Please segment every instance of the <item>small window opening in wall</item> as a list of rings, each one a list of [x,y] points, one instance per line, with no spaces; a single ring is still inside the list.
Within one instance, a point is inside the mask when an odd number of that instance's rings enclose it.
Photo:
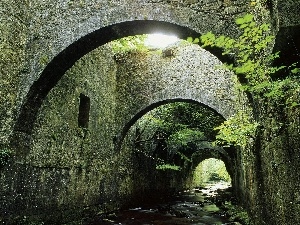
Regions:
[[[80,96],[79,114],[78,115],[78,126],[84,128],[88,128],[89,117],[90,107],[90,98],[81,93]]]

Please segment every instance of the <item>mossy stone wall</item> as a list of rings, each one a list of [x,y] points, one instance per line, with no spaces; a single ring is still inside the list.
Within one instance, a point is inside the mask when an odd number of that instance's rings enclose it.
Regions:
[[[0,46],[0,100],[1,104],[0,111],[0,148],[8,147],[9,141],[9,137],[12,133],[14,122],[17,116],[18,112],[17,110],[20,103],[19,94],[21,87],[21,72],[23,69],[25,61],[25,57],[27,37],[28,32],[27,29],[29,22],[28,2],[25,0],[16,1],[2,0],[0,2]]]
[[[15,107],[19,109],[21,105],[26,100],[26,96],[31,86],[37,81],[48,64],[64,50],[69,46],[89,34],[102,28],[127,21],[140,20],[151,20],[167,22],[190,28],[200,33],[204,33],[208,31],[212,31],[219,34],[221,33],[233,36],[237,34],[237,29],[232,20],[251,8],[247,0],[229,1],[163,1],[159,0],[155,1],[140,0],[136,1],[131,0],[121,1],[91,0],[74,1],[72,0],[62,1],[40,0],[30,1],[25,4],[15,3],[16,7],[20,5],[30,7],[26,11],[29,15],[30,19],[26,27],[26,36],[27,40],[26,49],[26,64],[20,82],[23,86],[18,89],[18,97],[20,101]],[[123,35],[122,29],[127,29],[121,27],[114,30],[113,36]],[[79,48],[74,48],[74,54],[78,55]],[[24,35],[23,31],[17,35]],[[20,10],[16,8],[16,13]]]
[[[125,145],[121,152],[114,152],[114,137],[137,110],[141,103],[147,105],[145,96],[137,95],[137,102],[131,100],[133,91],[121,86],[123,79],[134,82],[138,81],[116,73],[116,63],[109,57],[101,55],[105,52],[109,55],[106,48],[91,53],[82,59],[66,73],[45,99],[39,112],[32,135],[25,144],[30,147],[29,155],[12,162],[1,171],[1,218],[19,214],[19,220],[24,222],[24,215],[38,216],[46,211],[50,219],[56,218],[57,223],[72,219],[66,215],[69,211],[71,217],[81,220],[94,204],[96,212],[115,208],[129,197],[134,189],[134,158],[129,148]],[[70,45],[86,35],[106,26],[126,21],[139,20],[158,20],[186,26],[200,33],[210,31],[235,37],[237,31],[232,20],[252,8],[248,1],[142,1],[108,1],[97,0],[93,1],[14,1],[0,0],[0,15],[1,45],[0,62],[1,70],[0,147],[8,147],[14,124],[19,115],[19,110],[31,86],[37,81],[49,62]],[[298,112],[292,109],[285,112],[284,122],[285,126],[281,127],[281,112],[268,117],[264,113],[266,127],[271,129],[263,130],[259,139],[255,142],[253,151],[242,150],[240,161],[240,193],[247,201],[257,224],[299,224],[299,174],[297,170],[299,166],[299,127]],[[81,93],[89,97],[91,101],[89,128],[85,129],[78,127],[79,97]],[[270,21],[268,5],[260,5],[255,12],[265,21]],[[281,23],[295,25],[295,21],[294,19]],[[170,175],[169,180],[172,184],[176,184],[175,180]],[[290,8],[295,9],[293,0]],[[279,127],[276,131],[272,130],[274,126]],[[148,90],[145,84],[142,91]],[[127,101],[130,105],[121,105]],[[74,215],[74,210],[81,213]],[[153,79],[151,84],[157,83]]]
[[[213,55],[198,46],[187,43],[177,43],[162,51],[136,52],[138,51],[117,53],[115,57],[118,68],[116,75],[116,125],[121,133],[126,130],[126,126],[132,125],[136,120],[155,107],[173,101],[190,101],[202,103],[226,118],[236,110],[235,103],[236,94],[234,88],[234,83],[230,71],[222,67],[222,63]],[[125,149],[132,149],[134,161],[133,180],[137,185],[134,188],[135,193],[143,193],[147,190],[150,194],[173,192],[170,190],[179,190],[185,188],[189,185],[190,167],[188,166],[181,171],[155,171],[155,161],[152,157],[150,149],[145,153],[138,151],[134,146],[135,131],[132,127],[127,134],[121,147],[121,152]],[[229,166],[233,166],[232,162],[223,156]],[[234,174],[236,168],[228,168]],[[209,155],[214,155],[211,151]]]
[[[234,88],[234,83],[231,72],[223,67],[221,62],[215,56],[196,45],[192,45],[187,43],[178,43],[169,47],[161,52],[155,51],[136,53],[137,52],[125,53],[121,53],[115,57],[118,65],[118,70],[116,76],[117,81],[116,102],[116,124],[120,133],[128,126],[152,108],[170,100],[189,100],[204,104],[221,115],[226,118],[234,114],[236,109],[235,102],[237,95]]]
[[[34,216],[50,223],[55,223],[77,219],[84,219],[85,208],[95,207],[100,211],[115,208],[121,198],[117,196],[126,197],[126,191],[131,188],[126,184],[124,189],[120,188],[121,183],[120,170],[126,169],[122,163],[127,160],[127,156],[120,155],[113,152],[113,136],[115,132],[114,116],[115,110],[115,77],[116,67],[110,49],[102,47],[85,56],[74,65],[51,91],[42,104],[30,140],[29,152],[24,158],[20,158],[5,167],[1,175],[2,187],[1,193],[5,193],[1,202],[1,216],[14,217],[18,215],[20,220]],[[80,98],[80,93],[90,98],[90,107],[88,127],[80,127],[78,121]],[[73,214],[68,216],[68,211]]]
[[[288,0],[290,1],[282,0],[278,0],[276,3],[278,8],[279,26],[282,27],[291,27],[295,26],[300,25],[300,15],[299,13],[300,9],[300,5],[298,0]]]
[[[233,84],[228,70],[220,68],[221,64],[218,59],[199,47],[188,44],[171,47],[172,53],[169,57],[162,52],[128,53],[122,58],[118,55],[114,55],[108,45],[102,46],[83,57],[71,68],[67,72],[45,98],[39,111],[29,140],[26,153],[22,157],[18,156],[11,164],[6,166],[2,172],[2,190],[5,194],[2,203],[4,216],[10,216],[20,215],[20,219],[34,215],[46,221],[64,221],[85,218],[84,212],[91,211],[91,207],[95,206],[96,213],[108,211],[129,203],[138,196],[141,200],[151,194],[166,193],[171,190],[177,190],[184,186],[185,176],[175,171],[157,172],[152,159],[133,151],[130,133],[120,149],[115,149],[116,136],[120,133],[128,121],[146,107],[154,103],[176,98],[192,100],[204,103],[225,115],[232,113],[234,101]],[[90,103],[87,127],[81,127],[78,121],[80,109],[80,98],[82,94],[90,99]],[[68,217],[65,212],[77,212],[75,217]],[[16,173],[15,182],[11,182]]]
[[[253,224],[262,225],[274,224],[279,225],[298,224],[300,220],[299,212],[300,208],[300,184],[299,186],[300,175],[299,171],[300,165],[300,146],[299,131],[300,123],[299,118],[300,112],[298,107],[294,108],[284,108],[279,104],[265,103],[260,105],[260,109],[258,111],[258,115],[262,121],[262,125],[259,129],[257,139],[249,149],[241,152],[242,180],[240,187],[242,189],[240,193],[246,194],[241,196],[241,200],[249,211],[253,219]],[[294,93],[296,99],[299,93]]]

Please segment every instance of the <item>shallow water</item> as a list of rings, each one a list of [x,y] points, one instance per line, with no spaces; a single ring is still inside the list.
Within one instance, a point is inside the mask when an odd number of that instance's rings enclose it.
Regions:
[[[215,205],[213,199],[219,194],[215,191],[218,189],[224,189],[228,187],[228,185],[224,183],[215,183],[209,184],[203,188],[196,189],[185,191],[180,193],[168,202],[163,202],[153,205],[145,205],[135,208],[119,211],[98,219],[91,224],[95,225],[161,225],[221,225],[229,222],[224,213]]]

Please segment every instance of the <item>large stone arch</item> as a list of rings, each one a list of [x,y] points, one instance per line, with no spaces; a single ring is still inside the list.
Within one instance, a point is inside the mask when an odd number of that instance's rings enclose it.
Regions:
[[[162,59],[167,66],[160,66],[153,69],[151,65],[147,65],[148,75],[145,81],[139,85],[143,86],[152,87],[148,90],[151,96],[141,99],[143,92],[133,93],[127,92],[138,100],[132,105],[127,107],[131,111],[126,113],[124,118],[121,114],[122,119],[117,122],[119,128],[123,127],[126,122],[140,110],[156,101],[160,101],[170,98],[180,98],[191,99],[202,103],[214,109],[226,118],[234,114],[236,109],[234,99],[235,99],[234,84],[229,71],[222,67],[222,63],[215,56],[196,45],[181,47],[175,46],[173,51],[178,52],[173,56]],[[147,33],[151,33],[152,29],[159,30],[164,33],[175,34],[183,38],[187,36],[196,36],[198,33],[186,27],[160,21],[133,21],[118,24],[103,28],[91,33],[79,40],[69,46],[55,57],[46,67],[41,74],[37,81],[34,82],[29,91],[22,106],[18,119],[16,123],[12,139],[14,144],[25,146],[30,142],[30,135],[32,130],[40,107],[45,98],[49,92],[57,83],[64,74],[80,57],[93,49],[110,41],[125,36]],[[156,76],[155,82],[163,84],[162,87],[152,84]],[[174,82],[167,82],[171,76]],[[154,57],[150,60],[161,60]],[[184,62],[183,66],[178,66]],[[127,82],[126,78],[122,81]],[[21,149],[24,147],[17,147]]]
[[[161,3],[147,3],[124,1],[122,5],[116,4],[112,6],[105,1],[100,0],[95,3],[89,3],[88,7],[70,7],[64,2],[53,2],[50,7],[45,1],[36,1],[31,3],[31,17],[30,30],[26,52],[26,67],[22,70],[18,100],[20,110],[18,114],[12,137],[12,148],[16,148],[17,158],[10,170],[6,170],[8,175],[3,185],[8,197],[1,203],[5,209],[13,210],[16,198],[19,204],[17,208],[21,211],[30,206],[37,206],[40,210],[51,209],[52,205],[56,209],[72,206],[78,206],[108,203],[110,198],[118,201],[118,194],[125,197],[131,194],[130,185],[125,184],[121,194],[115,185],[128,181],[119,178],[118,167],[113,164],[109,165],[110,159],[121,166],[124,161],[125,175],[130,182],[130,174],[126,156],[115,154],[111,151],[112,141],[110,130],[105,130],[110,138],[102,149],[98,150],[97,142],[92,151],[98,151],[99,155],[94,160],[93,155],[87,155],[87,160],[83,159],[77,164],[73,156],[69,157],[69,150],[73,150],[69,143],[61,144],[66,148],[64,152],[58,150],[55,145],[51,146],[51,152],[44,152],[45,141],[51,141],[56,144],[55,134],[49,138],[47,130],[39,145],[38,140],[33,140],[32,133],[38,114],[47,97],[68,70],[81,58],[94,49],[108,42],[125,36],[157,32],[168,34],[174,34],[183,39],[189,36],[196,36],[207,31],[232,35],[236,33],[232,18],[245,11],[247,7],[231,6],[225,6],[222,2],[220,8],[212,4],[198,11],[194,7]],[[151,97],[143,98],[144,92],[138,92],[132,95],[138,101],[132,101],[125,109],[120,103],[127,98],[116,96],[116,133],[121,132],[122,128],[140,111],[151,104],[168,99],[181,98],[200,102],[214,109],[226,118],[234,113],[234,101],[233,82],[227,69],[215,67],[223,65],[215,56],[199,47],[191,45],[180,48],[175,47],[176,54],[170,57],[160,58],[166,65],[155,71],[152,77],[150,72],[145,82],[139,83],[139,87],[150,86]],[[14,174],[18,174],[17,182],[18,186],[12,191],[13,184],[10,179]],[[151,86],[154,77],[158,77],[163,86]],[[106,159],[105,165],[111,173],[103,172],[98,173],[99,169],[103,167]],[[80,158],[82,144],[74,146]],[[117,86],[117,93],[131,93]],[[74,138],[62,130],[61,134],[70,139]],[[32,145],[37,143],[36,152],[30,152]],[[183,61],[187,62],[181,68],[173,69]],[[56,161],[65,153],[64,163]],[[176,76],[173,83],[168,82],[172,74]],[[103,5],[102,9],[94,8],[97,4]],[[147,68],[149,73],[153,67],[149,64]],[[87,194],[82,196],[82,190],[86,190]],[[199,71],[203,75],[198,79]],[[129,79],[122,79],[126,83]],[[194,52],[191,58],[190,52]],[[53,153],[54,157],[48,157]],[[187,78],[182,81],[181,77]],[[28,178],[23,181],[22,177]]]
[[[233,177],[233,174],[236,172],[234,166],[233,166],[235,158],[235,152],[231,152],[234,150],[234,147],[229,148],[225,148],[218,146],[214,146],[210,141],[205,140],[198,143],[193,143],[193,147],[194,151],[188,155],[192,160],[189,170],[193,171],[199,163],[206,159],[213,158],[218,159],[224,162],[226,166],[227,170],[231,177]],[[149,112],[154,109],[163,105],[164,105],[176,102],[183,102],[191,104],[195,104],[199,105],[207,110],[212,111],[217,116],[219,116],[225,120],[225,118],[214,109],[200,102],[191,99],[177,98],[172,99],[167,99],[160,101],[155,102],[148,106],[144,108],[132,117],[125,125],[119,134],[119,138],[115,144],[116,151],[117,150],[121,149],[122,142],[125,137],[128,133],[131,127],[141,118]],[[229,151],[231,151],[229,155]]]
[[[182,102],[194,104],[198,104],[204,107],[208,110],[214,111],[215,113],[219,114],[217,111],[202,103],[194,100],[192,99],[176,98],[172,98],[170,99],[166,99],[159,101],[154,102],[144,108],[143,108],[134,115],[133,115],[129,121],[127,121],[123,127],[117,135],[115,141],[115,148],[116,150],[120,150],[122,143],[123,140],[132,126],[141,118],[146,114],[152,110],[160,106],[171,103],[178,102]]]
[[[163,32],[165,31],[169,31],[169,33],[176,34],[180,37],[192,35],[194,36],[197,33],[185,27],[181,27],[177,25],[156,21],[135,21],[133,22],[126,22],[105,27],[90,33],[66,47],[63,51],[59,52],[45,67],[35,82],[31,86],[24,100],[19,117],[19,121],[17,121],[16,130],[21,131],[29,132],[32,128],[36,115],[38,109],[49,92],[57,83],[64,74],[76,61],[89,52],[96,48],[109,42],[126,36],[151,33],[152,28]],[[32,73],[36,73],[35,69]]]
[[[16,142],[26,140],[26,138],[17,139],[19,135],[30,136],[30,126],[33,122],[40,105],[50,89],[54,86],[57,78],[63,75],[66,70],[73,65],[75,61],[88,52],[90,46],[98,42],[97,38],[90,38],[100,30],[110,27],[121,28],[111,32],[119,38],[124,30],[120,24],[134,23],[138,21],[149,23],[156,21],[187,28],[200,34],[207,31],[232,35],[237,34],[232,19],[249,9],[249,2],[244,0],[232,1],[200,1],[194,0],[180,1],[142,0],[134,1],[130,0],[114,1],[95,0],[71,1],[50,1],[39,0],[35,1],[23,1],[23,4],[1,11],[5,22],[12,23],[16,19],[24,25],[24,29],[15,29],[28,38],[26,42],[21,45],[25,65],[10,83],[9,91],[17,92],[16,98],[11,100],[15,106],[5,116],[4,121],[9,121],[9,127],[18,119],[15,129]],[[259,151],[265,146],[261,143],[256,143],[256,148],[254,153],[244,151],[237,166],[241,169],[239,176],[239,196],[245,200],[249,210],[254,218],[261,222],[272,221],[279,223],[291,221],[290,213],[284,214],[285,211],[297,214],[297,195],[299,191],[290,178],[295,177],[292,170],[284,170],[280,174],[269,160],[278,152],[278,144],[275,139],[273,150],[274,154],[270,151]],[[82,184],[91,187],[86,181],[85,176],[86,169],[82,168],[54,167],[32,167],[17,161],[12,167],[6,167],[5,171],[1,172],[1,192],[5,194],[1,200],[1,212],[7,216],[14,214],[20,218],[19,210],[24,206],[24,210],[29,212],[31,206],[33,214],[38,213],[48,204],[48,209],[52,209],[49,205],[63,199],[66,195],[64,189],[80,197],[67,206],[83,207],[80,195],[82,191],[78,188],[78,178],[82,177]],[[273,21],[279,22],[279,27],[287,30],[291,29],[292,42],[297,37],[296,29],[299,24],[299,1],[268,1],[269,5],[254,9],[256,14],[260,14],[261,21],[270,21],[269,10],[274,15]],[[114,180],[104,176],[104,181],[95,182],[95,188],[89,198],[102,200],[98,187],[115,186]],[[277,201],[278,190],[290,190],[294,190],[292,195],[283,195],[282,201]],[[265,202],[270,203],[269,220],[263,215],[259,217],[259,212],[267,212]],[[45,210],[46,215],[52,212],[55,217],[65,209],[57,207],[58,211]],[[290,157],[289,147],[284,145],[280,149]],[[100,179],[96,170],[94,176],[90,176],[90,181]],[[32,198],[42,206],[32,204],[26,198]],[[272,147],[269,142],[269,137],[266,136],[267,150]],[[117,195],[106,193],[107,200]],[[282,162],[281,154],[274,161]],[[95,201],[88,201],[88,205],[93,205]],[[275,189],[267,186],[274,183]],[[8,31],[11,37],[16,33]],[[4,135],[10,134],[10,127]],[[284,208],[286,202],[290,202],[289,206]],[[60,217],[58,223],[62,222],[64,217]],[[273,27],[273,31],[277,32],[278,27]],[[296,224],[299,217],[294,216]],[[136,30],[132,30],[132,34],[137,34]],[[279,164],[280,170],[285,164]],[[279,34],[281,38],[288,36]],[[51,178],[45,182],[44,178]],[[286,164],[291,164],[288,159]],[[103,182],[108,179],[108,184]],[[293,168],[289,165],[285,168]],[[286,174],[286,178],[280,175]],[[19,7],[20,11],[15,10]]]
[[[82,19],[86,22],[79,35],[73,36],[74,32],[68,33],[76,24],[77,20],[62,19],[62,15],[55,13],[58,25],[54,27],[48,26],[49,18],[37,20],[32,23],[32,31],[27,58],[28,68],[23,71],[23,87],[20,91],[19,99],[22,103],[15,127],[11,145],[17,151],[17,163],[14,172],[29,178],[25,181],[20,180],[17,192],[26,193],[26,200],[20,205],[20,209],[26,208],[26,204],[38,204],[40,209],[50,207],[43,203],[43,198],[50,196],[55,205],[59,208],[60,200],[67,205],[75,205],[79,203],[94,204],[103,194],[96,189],[103,186],[106,194],[103,201],[110,196],[114,196],[118,189],[110,190],[115,185],[110,183],[115,179],[120,183],[118,173],[118,167],[108,166],[113,172],[109,174],[103,173],[98,181],[98,168],[103,166],[103,159],[99,156],[91,162],[87,162],[88,166],[86,170],[85,162],[76,164],[76,158],[58,163],[57,159],[62,159],[62,155],[67,155],[64,160],[68,159],[72,147],[66,143],[61,145],[66,148],[64,152],[59,152],[55,145],[52,146],[54,157],[48,158],[51,153],[44,152],[44,141],[55,141],[55,135],[48,137],[49,133],[45,132],[39,146],[38,140],[33,140],[32,131],[41,107],[45,102],[49,92],[53,90],[69,68],[78,60],[94,49],[108,42],[125,36],[157,32],[168,34],[174,34],[184,39],[188,36],[197,36],[201,33],[210,30],[203,18],[189,10],[185,12],[183,17],[175,16],[179,13],[171,13],[175,8],[167,7],[169,14],[156,13],[151,20],[136,20],[140,18],[132,18],[130,12],[127,12],[125,17],[105,24],[92,23],[93,19],[102,18],[100,13],[90,17]],[[153,56],[151,63],[159,59],[166,64],[154,71],[150,64],[146,67],[148,71],[145,82],[138,83],[141,91],[145,87],[151,87],[148,92],[152,95],[144,98],[144,93],[140,91],[131,95],[130,91],[124,90],[118,85],[116,93],[123,93],[128,95],[116,96],[116,115],[115,130],[117,135],[122,129],[139,111],[156,102],[177,98],[190,99],[204,104],[218,112],[226,118],[234,113],[234,85],[228,70],[221,68],[222,64],[217,57],[195,45],[187,45],[174,48],[175,54],[170,57]],[[106,129],[109,139],[106,144],[105,159],[112,159],[123,162],[126,158],[111,151],[112,140],[110,130]],[[81,192],[75,187],[80,186],[86,189],[85,172],[89,173],[88,180],[94,184],[89,184],[89,194],[81,201]],[[50,190],[43,188],[48,184],[41,181],[44,177],[53,177]],[[126,102],[124,96],[133,96],[136,101]],[[130,195],[130,186],[126,187],[122,196]],[[36,152],[30,152],[32,145],[37,143]],[[68,190],[72,194],[66,197],[62,190]],[[190,22],[186,20],[186,15],[197,20]],[[128,79],[119,78],[115,80],[117,85],[121,79],[126,83]],[[42,26],[36,30],[36,21],[41,22]],[[38,183],[40,187],[32,189],[32,183]],[[76,145],[76,150],[80,158],[80,146]],[[68,138],[74,138],[65,132],[60,132]],[[35,199],[31,198],[32,193],[39,193]],[[226,23],[234,30],[229,18]],[[163,86],[150,85],[154,82],[163,84]],[[221,22],[215,25],[225,30]],[[147,8],[150,16],[154,8]],[[171,75],[174,75],[174,82],[169,82]],[[196,27],[200,24],[203,26],[203,31]],[[177,68],[182,62],[186,62],[183,67]],[[210,22],[215,21],[210,12],[206,14],[213,18]],[[121,102],[128,104],[126,108],[122,106]],[[68,182],[62,179],[65,173]],[[51,190],[56,190],[54,194],[50,194]],[[94,146],[93,151],[97,151],[97,146]],[[102,155],[102,148],[97,152]],[[7,180],[7,187],[12,184]],[[52,28],[57,31],[49,32]],[[9,207],[14,207],[12,202]],[[201,75],[198,80],[199,71]],[[73,19],[78,17],[73,15]],[[72,199],[73,194],[76,198]]]
[[[158,30],[167,33],[173,33],[174,29],[165,28],[157,24],[153,24],[151,29],[143,24],[134,26],[134,29],[127,27],[117,25],[129,21],[142,21],[149,24],[153,21],[159,21],[177,25],[201,33],[211,31],[224,34],[233,35],[237,33],[233,18],[236,17],[249,9],[248,5],[237,2],[232,2],[224,3],[220,1],[210,2],[179,3],[176,1],[137,1],[125,0],[121,2],[117,1],[109,1],[99,0],[91,2],[87,2],[83,1],[84,5],[76,2],[69,4],[62,2],[49,3],[48,1],[39,1],[31,2],[31,22],[30,27],[28,57],[31,66],[29,74],[28,84],[38,79],[45,69],[46,64],[51,61],[67,48],[77,42],[90,41],[90,46],[101,42],[104,38],[107,41],[124,36],[143,33],[142,29],[152,32]],[[98,41],[92,38],[89,34],[100,31],[104,28],[109,28],[110,26],[112,31],[107,33],[103,32],[101,37],[97,36]],[[175,32],[180,37],[184,38],[187,33],[179,32]],[[84,50],[72,48],[74,53]],[[45,59],[45,63],[39,63],[41,58]],[[243,0],[246,4],[247,0]],[[77,53],[82,55],[85,53]]]
[[[115,146],[118,150],[123,139],[130,126],[144,113],[165,102],[171,101],[186,100],[200,103],[204,105],[218,113],[226,119],[235,113],[238,108],[236,105],[237,94],[231,72],[225,68],[218,58],[196,45],[186,45],[182,46],[175,46],[171,47],[174,55],[170,57],[165,57],[154,54],[146,56],[132,55],[130,59],[123,62],[119,63],[119,71],[117,75],[117,98],[116,123],[119,131],[117,134]],[[244,102],[246,105],[246,98]]]
[[[110,2],[99,0],[98,1],[88,2],[83,1],[79,3],[74,1],[49,3],[44,1],[31,2],[30,29],[28,40],[27,57],[27,67],[22,71],[21,86],[19,96],[20,110],[19,119],[15,127],[16,131],[28,132],[36,115],[36,111],[47,94],[65,72],[69,68],[81,57],[93,49],[108,42],[125,36],[155,32],[172,33],[184,39],[188,36],[197,36],[201,33],[210,31],[234,36],[237,32],[232,19],[248,10],[249,5],[236,2],[206,2],[188,1],[184,3],[170,1],[165,3],[160,1],[134,1]]]

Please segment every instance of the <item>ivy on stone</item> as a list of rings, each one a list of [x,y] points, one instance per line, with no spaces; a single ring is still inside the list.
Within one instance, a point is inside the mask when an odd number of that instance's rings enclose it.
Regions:
[[[256,129],[259,124],[258,122],[252,122],[250,119],[249,115],[247,114],[243,111],[239,111],[239,112],[225,121],[219,126],[214,129],[219,131],[218,135],[217,133],[215,144],[221,145],[225,147],[229,147],[229,145],[237,145],[243,147],[247,145],[249,138],[254,138],[254,136]]]

